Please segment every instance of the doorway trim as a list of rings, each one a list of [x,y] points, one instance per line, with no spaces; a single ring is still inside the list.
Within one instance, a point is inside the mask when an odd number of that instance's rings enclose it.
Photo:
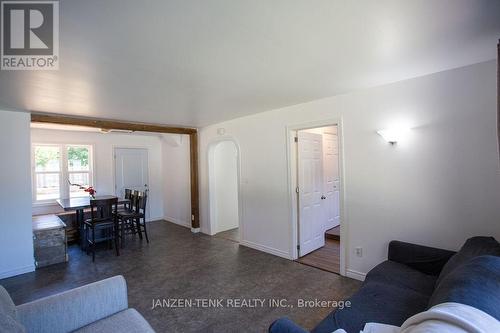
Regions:
[[[299,244],[298,239],[298,205],[296,189],[298,185],[297,162],[297,147],[294,140],[297,131],[329,126],[336,125],[338,130],[339,167],[340,181],[339,206],[340,234],[340,275],[346,276],[346,265],[347,231],[347,222],[345,202],[345,179],[343,123],[342,117],[295,124],[286,126],[287,161],[289,193],[289,215],[291,223],[291,229],[290,242],[292,257],[293,260],[298,259],[298,252],[297,245]]]
[[[208,215],[211,237],[217,233],[217,226],[214,218],[215,207],[214,207],[212,178],[213,168],[213,156],[216,147],[219,143],[227,141],[231,142],[235,145],[237,153],[237,182],[238,204],[238,225],[239,243],[241,244],[244,239],[242,213],[243,215],[241,188],[241,150],[238,142],[233,136],[223,136],[212,139],[209,143],[206,156],[207,160],[208,189],[208,207],[209,213]]]
[[[198,151],[199,150],[198,137],[198,129],[194,128],[165,125],[152,124],[136,122],[129,122],[97,118],[81,117],[75,117],[58,114],[31,111],[31,123],[45,123],[82,126],[97,128],[114,129],[120,129],[125,130],[164,133],[184,134],[189,135],[190,145],[190,159],[191,213],[191,230],[194,234],[200,232],[200,219],[199,176]]]

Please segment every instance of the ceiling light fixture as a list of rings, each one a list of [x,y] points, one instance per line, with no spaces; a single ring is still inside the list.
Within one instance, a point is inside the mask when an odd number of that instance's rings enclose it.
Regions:
[[[122,133],[131,134],[135,132],[133,130],[129,130],[113,129],[102,128],[101,127],[100,132],[104,134],[113,133]]]

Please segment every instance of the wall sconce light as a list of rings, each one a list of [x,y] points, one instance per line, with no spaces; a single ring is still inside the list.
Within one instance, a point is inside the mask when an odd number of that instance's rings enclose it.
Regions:
[[[409,128],[403,127],[397,127],[399,128],[395,128],[385,129],[377,131],[377,132],[384,140],[392,145],[393,145],[407,137],[409,130]]]

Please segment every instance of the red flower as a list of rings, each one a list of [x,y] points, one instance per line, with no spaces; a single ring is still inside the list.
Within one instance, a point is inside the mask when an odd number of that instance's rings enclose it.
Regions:
[[[96,192],[94,188],[91,186],[87,188],[79,184],[74,184],[69,181],[69,179],[68,178],[68,183],[72,186],[78,186],[79,188],[85,190],[83,191],[89,193],[92,197],[94,196]]]
[[[89,194],[93,196],[96,192],[94,188],[92,187],[88,187],[90,188],[86,188],[84,191],[89,193]]]

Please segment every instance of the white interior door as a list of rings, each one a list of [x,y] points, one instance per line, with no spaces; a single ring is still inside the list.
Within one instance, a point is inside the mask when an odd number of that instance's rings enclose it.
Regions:
[[[299,193],[298,197],[299,207],[299,256],[303,256],[325,245],[325,238],[324,234],[325,228],[324,218],[325,218],[322,205],[323,197],[323,148],[322,135],[303,131],[298,131],[298,181]]]
[[[144,191],[148,189],[148,150],[140,148],[115,148],[114,152],[115,166],[115,196],[124,197],[126,187],[133,190]],[[148,208],[146,212],[147,217],[149,213],[149,209]],[[150,200],[148,197],[148,207]]]
[[[324,186],[326,199],[325,206],[326,221],[325,230],[327,230],[337,226],[340,224],[340,207],[339,203],[340,199],[339,194],[340,177],[339,170],[339,161],[338,138],[337,133],[324,133],[323,136],[324,160]]]

